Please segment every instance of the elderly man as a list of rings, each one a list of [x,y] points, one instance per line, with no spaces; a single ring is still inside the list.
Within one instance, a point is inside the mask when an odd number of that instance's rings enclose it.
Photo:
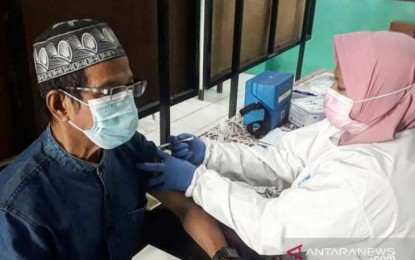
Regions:
[[[41,96],[45,102],[50,119],[50,123],[38,139],[0,173],[0,259],[130,259],[138,250],[140,235],[147,201],[145,196],[150,175],[137,169],[136,164],[158,160],[159,151],[154,144],[137,132],[138,118],[134,97],[142,96],[147,84],[134,78],[129,66],[128,58],[113,32],[106,24],[90,20],[75,20],[56,24],[38,37],[34,46],[34,60]],[[172,192],[155,194],[180,217],[186,229],[211,257],[224,246],[226,242],[216,223],[193,203],[189,203],[182,194]],[[188,162],[173,158],[179,168],[190,165]],[[195,227],[204,227],[203,236]]]

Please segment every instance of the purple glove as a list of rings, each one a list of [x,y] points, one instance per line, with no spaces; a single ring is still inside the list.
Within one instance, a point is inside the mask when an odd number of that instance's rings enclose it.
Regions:
[[[193,135],[185,133],[175,136],[169,136],[168,141],[171,145],[172,156],[188,161],[195,165],[200,165],[203,161],[205,156],[206,146],[204,142],[200,139]],[[177,142],[190,137],[193,137],[193,140],[188,141],[184,142]]]
[[[140,163],[135,166],[141,170],[146,171],[152,174],[156,173],[160,173],[160,175],[150,178],[149,183],[149,187],[157,191],[164,191],[171,190],[182,191],[186,191],[191,183],[196,167],[187,161],[176,158],[169,155],[160,150],[156,150],[158,155],[163,162],[157,163]]]

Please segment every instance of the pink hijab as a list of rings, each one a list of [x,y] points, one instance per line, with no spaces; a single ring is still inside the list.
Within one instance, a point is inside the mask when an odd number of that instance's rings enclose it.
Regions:
[[[415,83],[415,40],[406,34],[384,31],[378,32],[361,32],[339,35],[335,36],[334,41],[335,58],[341,69],[345,87],[349,97],[353,100],[361,100],[393,92],[402,89]],[[350,115],[352,119],[365,123],[370,123],[378,119],[373,125],[360,134],[354,135],[346,132],[341,136],[339,144],[371,143],[388,141],[394,139],[396,132],[415,127],[415,89],[409,89],[386,97],[354,104]]]

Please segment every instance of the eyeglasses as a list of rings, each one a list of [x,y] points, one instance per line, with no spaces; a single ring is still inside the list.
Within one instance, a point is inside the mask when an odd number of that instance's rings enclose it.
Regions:
[[[120,86],[109,88],[101,88],[79,87],[67,87],[67,89],[71,89],[99,94],[107,96],[110,96],[111,101],[112,100],[112,96],[119,93],[126,92],[130,90],[132,91],[133,97],[138,97],[142,95],[145,91],[147,85],[147,81],[145,80],[139,80],[135,78],[133,78],[133,83],[130,84],[125,86]]]

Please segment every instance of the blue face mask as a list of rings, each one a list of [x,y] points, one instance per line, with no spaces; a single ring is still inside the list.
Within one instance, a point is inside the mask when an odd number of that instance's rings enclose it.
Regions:
[[[74,97],[66,92],[62,91],[68,96],[89,107],[93,118],[93,124],[92,128],[88,130],[84,130],[74,124],[73,122],[69,121],[72,126],[82,132],[94,143],[100,147],[106,149],[112,149],[125,143],[131,139],[137,130],[138,126],[138,112],[131,91],[122,92],[117,94],[96,99],[88,100],[87,103]]]

